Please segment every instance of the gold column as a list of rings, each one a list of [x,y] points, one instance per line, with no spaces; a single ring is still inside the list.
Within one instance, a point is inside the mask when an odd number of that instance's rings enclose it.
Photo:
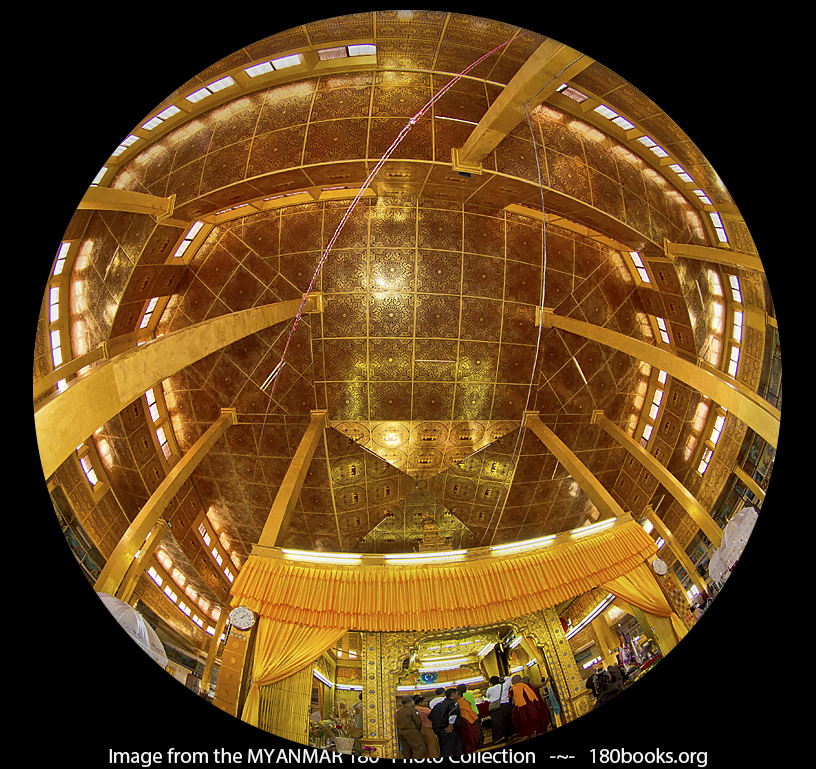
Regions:
[[[128,568],[127,573],[116,592],[116,596],[127,603],[130,599],[139,579],[146,569],[150,557],[155,551],[157,543],[169,528],[167,521],[160,518],[149,535],[147,539],[138,552],[138,556],[132,561]]]
[[[222,655],[215,695],[212,704],[233,716],[240,717],[241,714],[239,710],[241,690],[246,668],[249,661],[247,653],[252,632],[256,626],[244,631],[230,625],[224,651]]]
[[[67,361],[49,374],[33,383],[33,399],[35,400],[45,394],[60,381],[74,374],[83,368],[97,361],[108,357],[107,348],[107,343],[103,343],[92,350],[78,357]]]
[[[614,650],[618,643],[611,638],[611,632],[603,614],[591,621],[591,628],[596,640],[596,644],[603,660],[604,667],[608,667],[617,664]]]
[[[298,499],[307,472],[320,439],[327,424],[327,410],[316,410],[311,412],[311,420],[292,460],[274,501],[258,543],[262,547],[272,547],[281,545],[287,533],[292,511]]]
[[[617,517],[625,516],[625,512],[598,480],[568,447],[545,425],[541,421],[537,412],[525,412],[524,421],[524,426],[531,430],[553,454],[566,469],[601,514],[600,518]]]
[[[699,575],[696,569],[686,553],[684,548],[676,540],[671,532],[657,515],[650,505],[645,508],[644,513],[649,521],[651,522],[658,533],[664,540],[674,555],[681,564],[688,574],[692,581],[702,593],[708,589],[706,583]]]
[[[739,390],[719,375],[679,357],[670,351],[599,326],[572,318],[556,315],[551,308],[546,308],[541,318],[542,326],[557,328],[583,337],[620,351],[657,367],[702,393],[732,413],[765,439],[775,448],[778,442],[779,428],[779,411],[755,394],[747,394]]]
[[[214,632],[207,650],[207,657],[201,680],[201,691],[207,692],[216,660],[222,634],[223,634],[229,614],[225,607],[223,607],[215,627]]]
[[[212,353],[255,332],[295,317],[301,305],[301,300],[291,300],[214,318],[165,335],[122,353],[94,367],[83,376],[72,380],[64,390],[53,394],[40,405],[35,413],[35,424],[44,476],[48,478],[94,431],[159,382]],[[312,294],[303,311],[311,311],[322,306],[320,295]]]
[[[542,618],[545,637],[536,639],[542,648],[556,687],[562,707],[561,719],[565,722],[571,721],[589,712],[594,704],[592,694],[586,688],[581,672],[577,666],[571,646],[563,630],[557,613],[554,608],[548,608],[538,613]]]
[[[602,411],[597,410],[592,413],[591,423],[598,425],[614,438],[652,474],[682,506],[712,543],[715,548],[720,546],[722,539],[722,532],[707,511],[689,491],[659,462],[637,442],[605,416]]]
[[[115,595],[131,564],[136,553],[141,547],[171,500],[211,448],[224,434],[228,426],[236,424],[237,416],[234,409],[222,409],[221,416],[196,442],[180,461],[174,466],[125,532],[109,558],[94,587],[96,591]]]

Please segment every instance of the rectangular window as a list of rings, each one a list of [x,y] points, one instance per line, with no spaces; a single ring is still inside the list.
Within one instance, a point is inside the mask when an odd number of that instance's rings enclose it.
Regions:
[[[94,486],[98,483],[98,479],[93,468],[91,461],[87,454],[80,459],[81,466],[90,484]]]
[[[670,339],[667,328],[666,324],[663,318],[656,318],[656,319],[662,341],[666,344],[670,344]]]
[[[648,273],[641,258],[637,252],[629,252],[638,274],[643,282],[647,283],[651,283]]]
[[[743,315],[742,311],[735,311],[734,316],[734,321],[732,337],[735,342],[741,342],[742,333]]]
[[[721,243],[727,243],[728,239],[726,233],[722,220],[717,212],[710,212],[710,217],[715,228],[718,238]]]
[[[50,287],[49,294],[49,319],[51,323],[56,322],[59,318],[59,286]]]

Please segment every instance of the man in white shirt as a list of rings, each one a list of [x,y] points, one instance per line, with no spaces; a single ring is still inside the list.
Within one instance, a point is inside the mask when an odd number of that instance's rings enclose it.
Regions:
[[[503,680],[496,676],[491,676],[490,681],[491,686],[486,690],[486,698],[491,703],[490,708],[493,742],[494,744],[509,738],[512,733],[512,706],[510,702],[509,694],[513,676],[508,676]]]

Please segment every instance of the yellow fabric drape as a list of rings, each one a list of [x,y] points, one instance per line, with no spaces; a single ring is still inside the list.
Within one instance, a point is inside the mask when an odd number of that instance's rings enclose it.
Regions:
[[[515,706],[521,707],[525,704],[533,702],[539,698],[532,689],[531,687],[524,683],[519,683],[517,684],[513,684],[510,688],[513,694],[513,701]]]
[[[604,584],[605,588],[618,597],[621,598],[645,612],[660,617],[669,618],[677,641],[681,640],[688,633],[682,621],[671,608],[646,563],[641,563],[638,567]]]
[[[346,632],[346,628],[319,628],[282,622],[261,615],[258,621],[257,635],[252,670],[252,685],[248,694],[241,718],[248,723],[258,727],[259,687],[277,682],[295,673],[314,662],[325,650],[331,646]]]
[[[344,627],[370,631],[394,631],[454,628],[489,624],[544,609],[629,573],[657,551],[655,543],[637,523],[631,521],[603,532],[527,554],[496,556],[456,563],[396,567],[310,565],[283,558],[269,558],[252,553],[233,585],[233,605],[245,605],[260,615],[283,622],[320,628]]]

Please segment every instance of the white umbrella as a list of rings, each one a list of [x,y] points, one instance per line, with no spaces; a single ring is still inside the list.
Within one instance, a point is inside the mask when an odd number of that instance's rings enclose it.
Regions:
[[[126,603],[115,597],[105,593],[97,593],[102,602],[119,624],[151,658],[163,667],[168,664],[165,650],[156,633],[138,612]]]

